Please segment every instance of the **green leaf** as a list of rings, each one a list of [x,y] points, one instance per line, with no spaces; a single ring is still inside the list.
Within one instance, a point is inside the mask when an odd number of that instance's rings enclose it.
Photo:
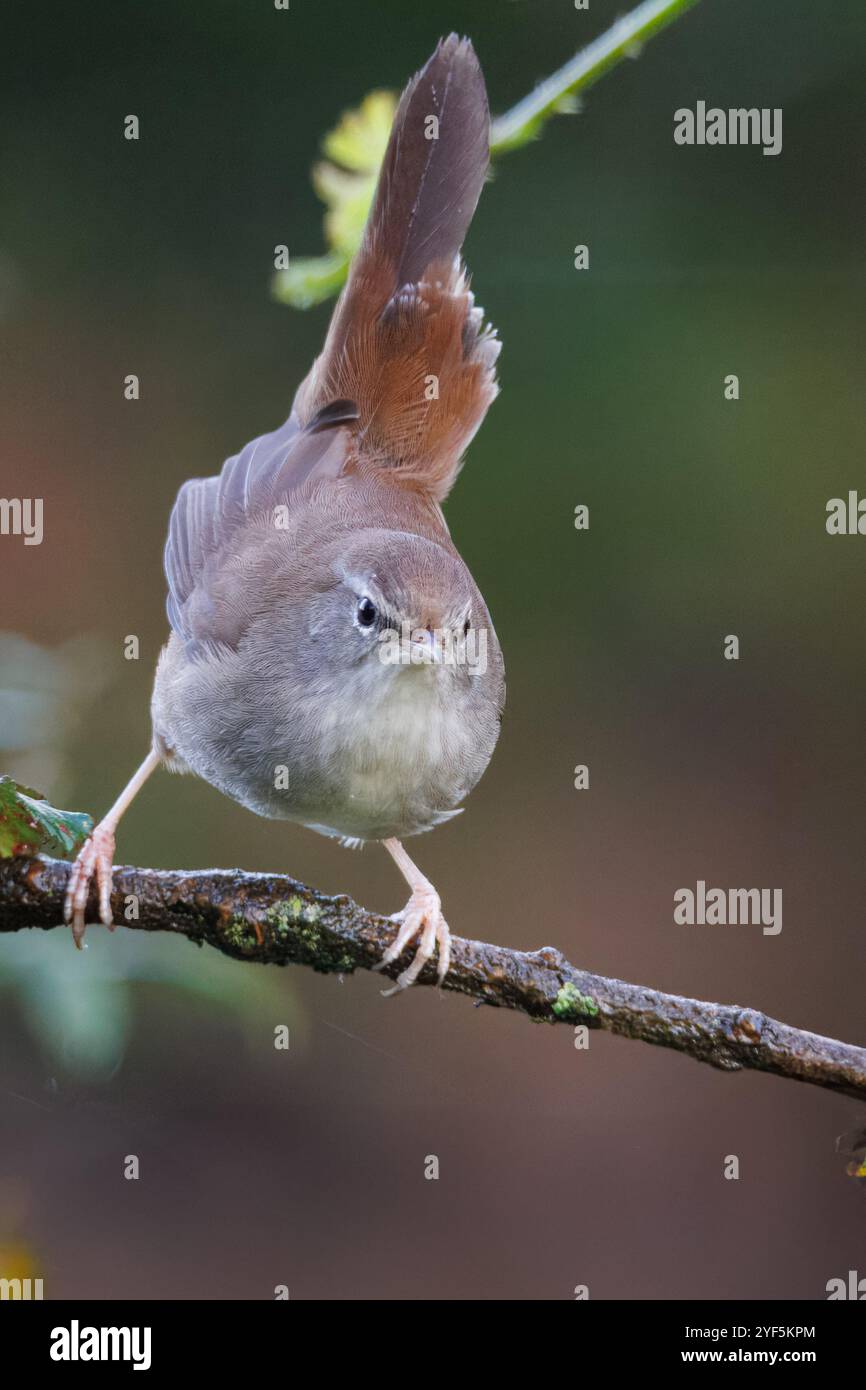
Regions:
[[[333,251],[343,254],[347,259],[352,256],[360,244],[375,189],[376,176],[356,175],[324,161],[316,165],[311,173],[314,190],[327,206],[324,222],[326,241]]]
[[[349,258],[336,253],[317,257],[304,258],[291,262],[288,269],[277,271],[272,280],[272,293],[277,301],[299,309],[307,309],[336,295],[342,287],[348,272]]]
[[[19,856],[32,857],[42,852],[71,855],[83,842],[92,831],[93,819],[85,813],[61,811],[48,804],[37,791],[22,786],[6,775],[0,778],[0,859]]]
[[[367,94],[359,107],[345,112],[336,128],[326,134],[322,142],[322,150],[332,161],[346,169],[375,178],[385,152],[397,103],[396,94],[385,90],[376,90]]]
[[[321,256],[292,260],[288,268],[274,274],[271,290],[275,299],[294,308],[306,309],[336,295],[346,280],[349,264],[360,243],[389,136],[397,101],[395,93],[378,90],[368,94],[358,108],[345,112],[337,126],[323,138],[322,148],[328,159],[317,163],[312,170],[313,187],[326,206],[324,230],[328,252]]]
[[[374,91],[367,95],[359,108],[344,113],[337,127],[325,136],[321,146],[329,159],[318,163],[311,172],[314,189],[327,208],[324,220],[326,242],[331,252],[338,253],[348,261],[358,248],[374,193],[379,170],[386,149],[396,105],[396,97],[392,92]]]
[[[323,137],[322,150],[330,159],[316,163],[312,172],[313,187],[326,206],[324,229],[328,251],[325,255],[292,260],[288,268],[275,273],[272,283],[272,292],[276,300],[295,308],[306,309],[336,295],[346,280],[349,264],[360,243],[389,136],[397,101],[395,94],[387,91],[373,91],[364,98],[359,108],[345,112],[336,128]]]

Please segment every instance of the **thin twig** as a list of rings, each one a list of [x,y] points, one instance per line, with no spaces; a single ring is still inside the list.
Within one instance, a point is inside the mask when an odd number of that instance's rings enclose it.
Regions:
[[[609,71],[626,58],[637,57],[647,41],[696,4],[698,0],[643,0],[633,11],[617,20],[610,28],[579,52],[507,112],[493,121],[490,136],[491,154],[497,156],[534,138],[544,121],[558,111],[567,110],[569,99],[587,90]]]
[[[866,1050],[783,1024],[754,1009],[690,999],[578,970],[554,947],[525,952],[454,937],[451,967],[444,986],[488,1005],[521,1011],[537,1021],[583,1025],[677,1050],[723,1070],[754,1069],[832,1089],[866,1100]],[[117,921],[137,930],[172,932],[199,944],[207,943],[235,959],[278,965],[301,963],[319,971],[345,973],[377,966],[396,929],[390,920],[364,910],[346,896],[328,897],[290,878],[231,870],[165,871],[120,867],[114,870],[113,912]],[[0,933],[29,928],[50,929],[59,925],[70,865],[63,861],[44,858],[0,861]],[[418,983],[435,985],[435,967],[426,966]],[[384,972],[394,978],[407,961],[411,952]],[[90,901],[91,920],[95,920],[96,901]]]

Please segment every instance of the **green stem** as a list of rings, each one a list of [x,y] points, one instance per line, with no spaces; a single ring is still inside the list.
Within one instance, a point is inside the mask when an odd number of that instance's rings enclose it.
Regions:
[[[521,146],[535,137],[544,121],[559,110],[567,109],[568,99],[587,89],[625,58],[637,56],[644,43],[694,5],[698,0],[645,0],[635,10],[615,22],[612,27],[582,50],[506,113],[493,122],[491,130],[491,154],[495,156]]]

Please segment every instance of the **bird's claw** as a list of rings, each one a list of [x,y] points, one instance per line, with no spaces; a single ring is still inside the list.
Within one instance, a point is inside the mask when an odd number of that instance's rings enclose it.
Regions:
[[[81,950],[85,931],[85,916],[92,880],[95,873],[99,895],[99,919],[110,930],[114,929],[111,906],[112,875],[115,846],[114,828],[101,824],[96,826],[80,851],[72,867],[68,882],[64,903],[64,921],[71,926],[73,939],[77,948]]]
[[[382,992],[384,997],[389,997],[411,986],[418,977],[437,946],[439,954],[437,976],[440,987],[447,973],[450,963],[451,934],[442,914],[439,896],[431,889],[415,889],[406,907],[390,919],[400,924],[396,937],[375,969],[380,970],[397,959],[408,944],[416,937],[420,937],[418,947],[411,963],[399,976],[391,988]]]

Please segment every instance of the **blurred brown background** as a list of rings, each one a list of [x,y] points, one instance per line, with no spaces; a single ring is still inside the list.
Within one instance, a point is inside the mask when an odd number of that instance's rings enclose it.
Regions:
[[[464,816],[409,847],[440,890],[453,931],[527,948],[553,943],[584,967],[686,994],[747,1004],[812,1030],[864,1043],[864,538],[826,536],[826,500],[866,486],[862,449],[864,17],[860,4],[705,2],[590,94],[583,115],[551,123],[539,144],[501,159],[466,245],[476,292],[503,336],[502,390],[446,511],[455,537],[487,599],[505,652],[510,694],[499,749]],[[569,1027],[547,1028],[422,988],[386,1004],[373,976],[338,980],[235,964],[181,942],[92,929],[82,956],[62,933],[4,938],[0,950],[0,1240],[45,1279],[46,1296],[268,1298],[284,1283],[295,1298],[568,1298],[584,1282],[593,1298],[824,1298],[827,1279],[864,1267],[864,1201],[833,1141],[864,1121],[855,1102],[762,1075],[721,1075],[678,1055],[598,1034],[578,1053]],[[161,549],[176,488],[280,421],[325,331],[328,307],[297,314],[269,297],[274,244],[317,253],[321,213],[307,178],[322,134],[372,87],[399,87],[452,27],[474,37],[495,111],[503,111],[623,10],[596,0],[588,14],[552,0],[291,4],[115,3],[14,9],[1,91],[0,279],[3,494],[45,498],[44,544],[3,539],[0,766],[66,806],[104,811],[147,748],[151,670],[166,634]],[[405,888],[376,846],[352,855],[300,828],[260,821],[199,782],[157,774],[122,823],[117,854],[122,863],[282,870],[387,912],[402,906]],[[784,108],[784,152],[674,146],[673,110],[696,103]],[[673,892],[701,878],[714,885],[784,889],[784,931],[673,925]],[[723,401],[723,376],[740,374],[741,401]],[[572,269],[575,243],[590,244],[591,271]],[[722,660],[724,634],[740,635],[740,662]],[[590,765],[591,790],[572,790],[574,764]],[[139,143],[121,138],[128,112],[141,116]],[[122,399],[128,372],[141,376],[141,401]],[[140,1181],[123,1180],[124,1154],[140,1158]],[[141,660],[123,660],[125,635],[140,636]],[[723,1180],[725,1155],[740,1156],[741,1180]],[[292,1029],[288,1054],[272,1047],[278,1023]],[[590,505],[590,531],[572,528],[578,502]],[[441,1180],[424,1181],[425,1155],[439,1155]]]

